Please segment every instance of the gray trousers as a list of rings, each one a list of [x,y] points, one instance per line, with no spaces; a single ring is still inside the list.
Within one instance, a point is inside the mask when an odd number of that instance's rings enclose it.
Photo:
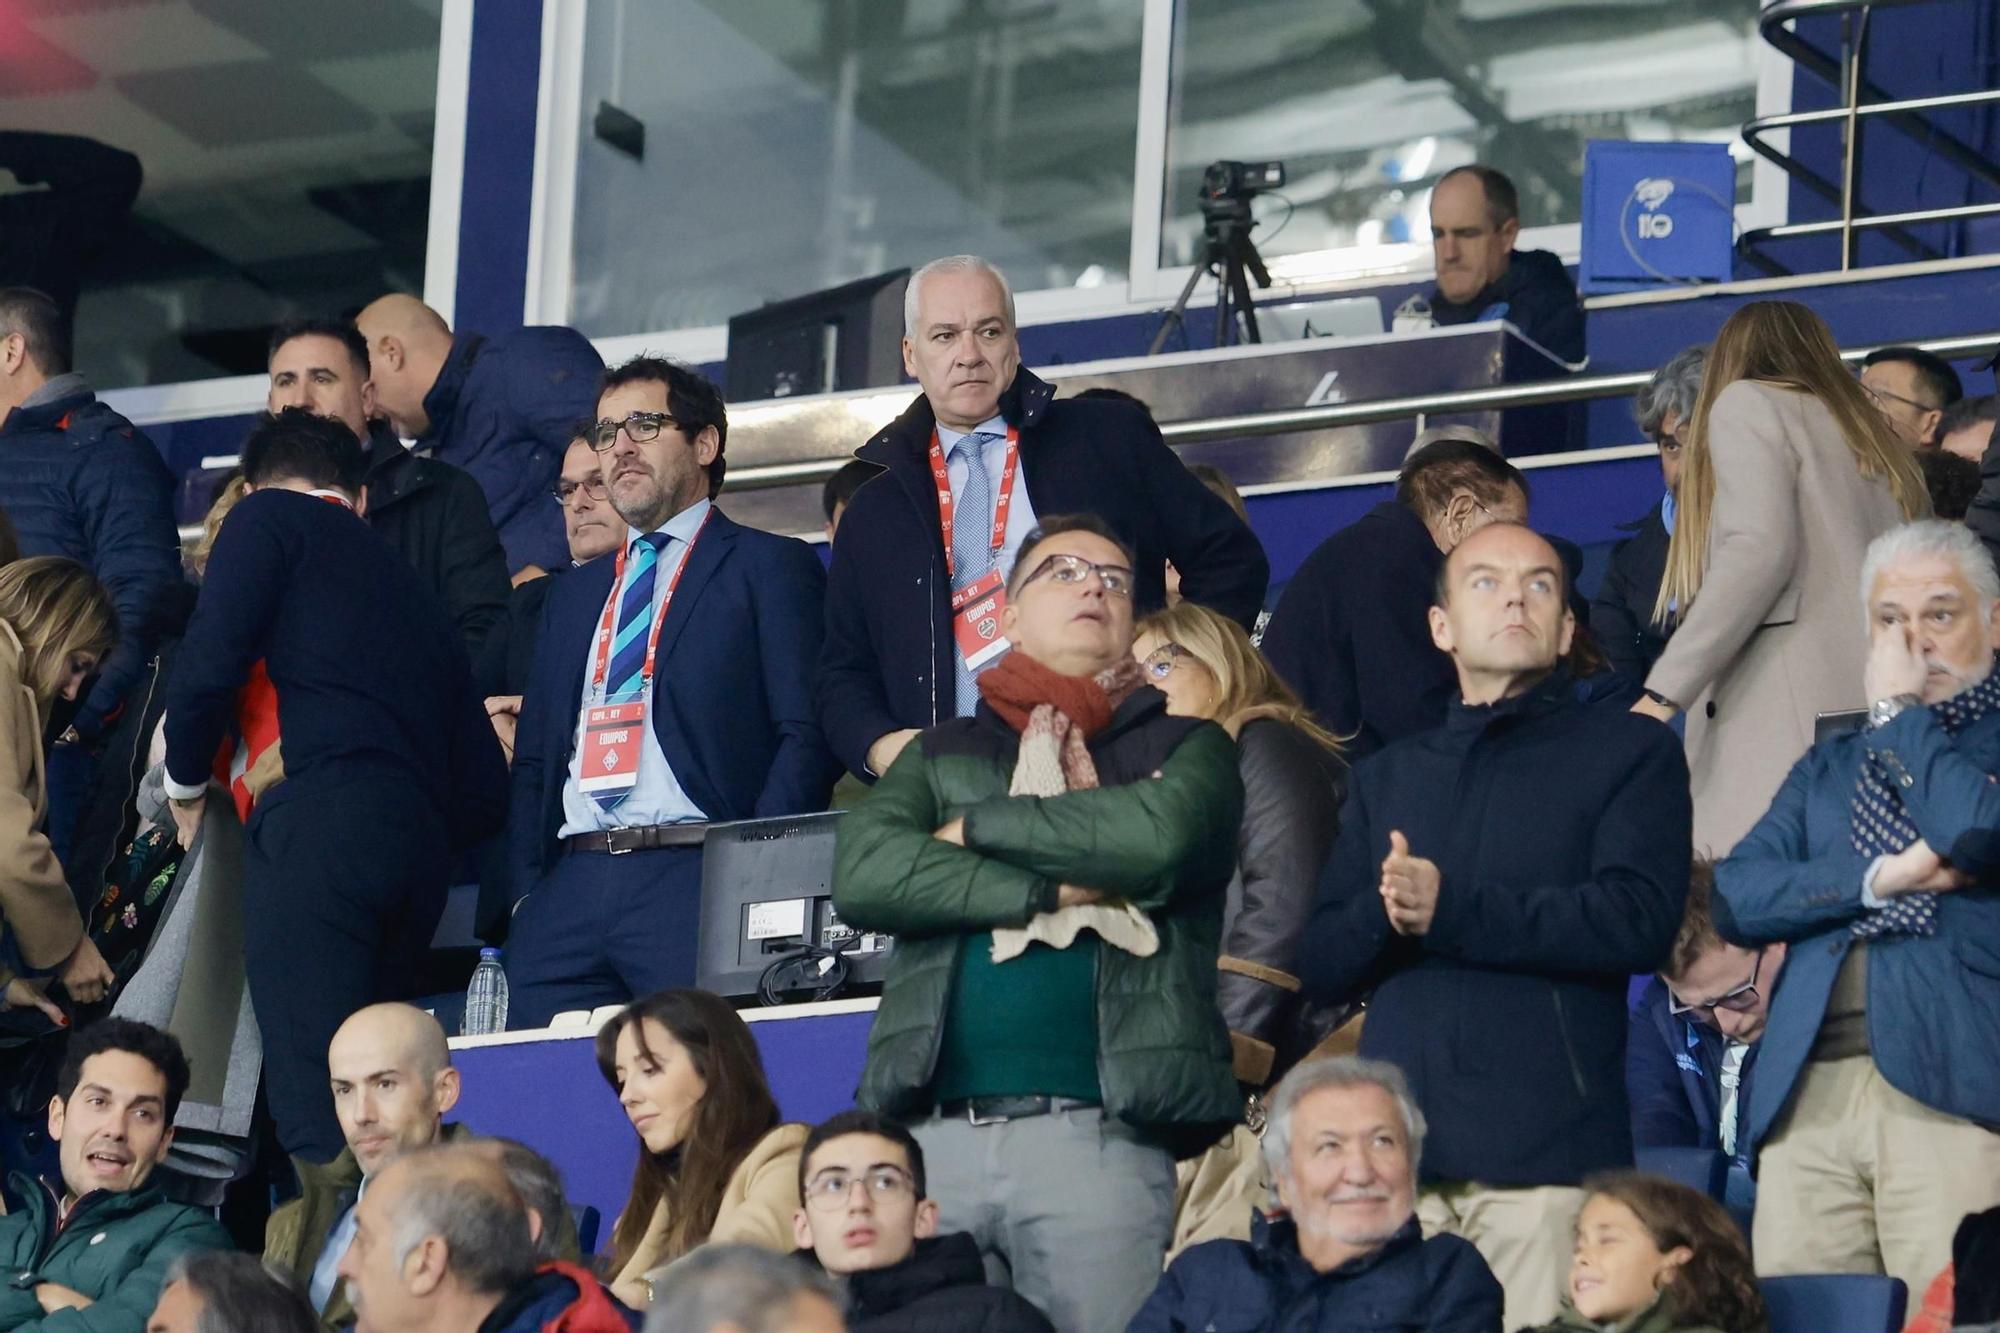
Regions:
[[[933,1117],[910,1127],[924,1150],[928,1195],[940,1205],[940,1233],[970,1232],[985,1257],[990,1280],[1012,1287],[1046,1312],[1060,1333],[1121,1333],[1160,1280],[1173,1224],[1176,1177],[1171,1154],[1140,1142],[1128,1127],[1105,1120],[1099,1107],[1083,1107],[996,1124],[973,1125],[964,1120]]]

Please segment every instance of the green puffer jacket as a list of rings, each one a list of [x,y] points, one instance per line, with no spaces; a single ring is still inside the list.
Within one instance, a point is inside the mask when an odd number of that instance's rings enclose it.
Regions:
[[[883,1114],[913,1118],[926,1113],[963,935],[1025,925],[1038,912],[1053,910],[1062,882],[1095,888],[1133,903],[1151,916],[1161,940],[1158,953],[1143,959],[1112,947],[1101,948],[1095,982],[1098,1077],[1106,1112],[1182,1157],[1201,1151],[1241,1119],[1241,1100],[1231,1071],[1229,1039],[1216,1003],[1216,971],[1225,894],[1233,870],[1243,796],[1234,742],[1214,723],[1167,716],[1162,695],[1147,687],[1129,697],[1090,745],[1101,787],[1045,798],[1008,796],[1019,735],[982,702],[974,717],[947,722],[918,737],[839,827],[833,900],[843,922],[896,936],[887,982],[873,1027],[858,1102]],[[965,848],[934,839],[934,830],[963,815]]]
[[[1566,1295],[1555,1322],[1533,1329],[1523,1329],[1520,1333],[1726,1333],[1706,1323],[1685,1320],[1679,1315],[1672,1293],[1669,1289],[1641,1311],[1625,1320],[1609,1324],[1595,1323],[1579,1313]],[[1731,1330],[1727,1333],[1763,1333],[1765,1326],[1761,1323],[1754,1329]]]
[[[174,1259],[188,1252],[233,1248],[226,1232],[206,1211],[168,1201],[155,1185],[127,1193],[95,1191],[80,1198],[63,1227],[57,1228],[58,1201],[48,1186],[18,1173],[10,1180],[24,1207],[0,1219],[0,1330],[34,1330],[38,1333],[141,1333],[164,1285],[165,1272]],[[45,1314],[34,1292],[40,1283],[56,1283],[94,1299],[90,1307]]]

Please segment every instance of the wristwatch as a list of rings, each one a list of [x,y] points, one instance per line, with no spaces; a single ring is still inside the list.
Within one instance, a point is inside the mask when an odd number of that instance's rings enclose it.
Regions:
[[[1908,707],[1920,705],[1922,701],[1919,695],[1912,693],[1903,693],[1874,701],[1868,712],[1868,722],[1871,727],[1881,727],[1891,721]]]

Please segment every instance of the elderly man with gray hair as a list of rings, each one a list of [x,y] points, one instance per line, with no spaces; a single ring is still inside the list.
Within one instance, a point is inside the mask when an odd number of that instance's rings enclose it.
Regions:
[[[1451,1234],[1424,1239],[1414,1209],[1425,1121],[1399,1068],[1386,1062],[1343,1056],[1304,1061],[1284,1077],[1271,1097],[1262,1148],[1273,1184],[1275,1207],[1254,1220],[1251,1241],[1217,1240],[1193,1247],[1176,1260],[1130,1326],[1130,1333],[1165,1333],[1217,1327],[1275,1328],[1281,1315],[1287,1333],[1329,1333],[1363,1325],[1442,1333],[1498,1333],[1502,1326],[1503,1290],[1472,1243]]]
[[[1783,982],[1773,996],[1742,1130],[1759,1166],[1753,1245],[1760,1275],[1886,1272],[1920,1291],[1950,1259],[1960,1218],[2000,1203],[2000,844],[2000,681],[1993,672],[2000,635],[2000,578],[1978,539],[1960,525],[1930,519],[1891,529],[1868,546],[1860,580],[1870,638],[1865,697],[1872,701],[1863,729],[1822,740],[1795,764],[1766,814],[1716,869],[1715,925],[1724,937],[1746,947],[1789,944]]]
[[[1634,411],[1640,429],[1657,448],[1665,487],[1661,499],[1621,529],[1632,534],[1618,544],[1591,608],[1590,629],[1617,672],[1642,685],[1673,631],[1672,623],[1657,625],[1652,618],[1675,519],[1675,493],[1681,467],[1682,431],[1693,419],[1708,352],[1705,344],[1686,348],[1660,367],[1635,396]]]

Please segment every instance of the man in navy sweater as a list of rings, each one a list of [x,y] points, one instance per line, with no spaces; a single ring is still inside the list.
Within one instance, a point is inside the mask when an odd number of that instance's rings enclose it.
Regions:
[[[1516,523],[1493,523],[1467,538],[1445,559],[1430,615],[1433,640],[1455,663],[1460,696],[1443,725],[1392,744],[1355,768],[1337,842],[1298,954],[1307,997],[1341,1004],[1372,995],[1359,1052],[1403,1067],[1432,1127],[1418,1209],[1426,1232],[1459,1234],[1478,1246],[1506,1291],[1506,1328],[1542,1323],[1553,1317],[1570,1260],[1573,1224],[1587,1174],[1632,1164],[1632,1142],[1623,1076],[1628,976],[1661,966],[1678,928],[1689,881],[1691,808],[1685,759],[1673,732],[1640,716],[1580,704],[1559,663],[1574,633],[1561,559],[1546,540]]]
[[[436,927],[456,851],[500,828],[506,811],[505,763],[472,682],[469,661],[442,605],[405,562],[354,511],[367,460],[348,426],[295,407],[260,422],[240,453],[250,491],[221,529],[167,697],[167,788],[184,845],[194,840],[219,749],[231,736],[241,688],[260,660],[276,692],[284,778],[261,795],[249,819],[244,844],[245,966],[263,1042],[267,1093],[284,1148],[307,1161],[326,1163],[345,1146],[329,1092],[326,1052],[339,1023],[367,1003],[403,997]]]

